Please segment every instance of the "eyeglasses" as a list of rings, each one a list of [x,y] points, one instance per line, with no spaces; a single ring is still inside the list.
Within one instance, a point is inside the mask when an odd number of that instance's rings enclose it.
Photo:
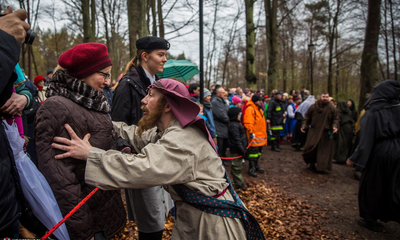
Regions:
[[[96,72],[99,73],[103,75],[104,77],[104,81],[105,81],[111,77],[111,74],[109,73],[105,73],[100,71]]]

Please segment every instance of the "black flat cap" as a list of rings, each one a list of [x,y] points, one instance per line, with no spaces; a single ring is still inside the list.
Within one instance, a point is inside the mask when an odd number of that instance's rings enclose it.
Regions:
[[[140,38],[136,41],[136,48],[139,49],[163,49],[168,50],[170,47],[170,43],[166,40],[162,38],[151,36],[148,36]]]

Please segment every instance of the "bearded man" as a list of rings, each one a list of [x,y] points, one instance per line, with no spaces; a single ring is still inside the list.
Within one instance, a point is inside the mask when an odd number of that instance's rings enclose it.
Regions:
[[[234,190],[220,161],[212,138],[206,128],[204,120],[198,116],[199,110],[198,105],[190,100],[190,96],[186,88],[183,84],[171,79],[161,79],[150,86],[146,97],[141,101],[144,105],[144,115],[137,126],[133,125],[129,126],[122,122],[112,122],[117,135],[130,142],[137,154],[126,154],[113,150],[105,151],[91,146],[89,134],[81,140],[67,124],[66,128],[71,136],[71,140],[58,137],[54,139],[53,147],[67,152],[56,156],[57,159],[72,157],[87,161],[85,176],[86,183],[105,189],[128,188],[144,188],[162,185],[176,201],[177,213],[172,239],[265,239],[257,222],[244,206]]]
[[[335,106],[329,102],[329,92],[322,92],[319,100],[309,108],[304,117],[302,124],[301,131],[305,134],[305,129],[309,127],[307,138],[304,149],[303,157],[306,163],[309,164],[311,169],[321,172],[325,172],[327,170],[332,170],[333,137],[333,135],[338,131],[339,121]]]

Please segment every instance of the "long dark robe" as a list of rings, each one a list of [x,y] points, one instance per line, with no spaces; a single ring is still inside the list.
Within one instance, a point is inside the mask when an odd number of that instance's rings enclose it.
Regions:
[[[365,106],[366,111],[361,120],[360,142],[350,160],[356,165],[364,168],[360,182],[358,199],[360,215],[363,219],[375,220],[379,219],[385,222],[390,221],[395,221],[400,223],[400,122],[400,103],[399,99],[400,91],[400,83],[393,80],[386,80],[375,87],[371,96]]]
[[[317,171],[322,171],[331,170],[332,168],[333,142],[334,144],[333,138],[332,131],[334,127],[339,129],[339,123],[337,113],[334,105],[330,104],[329,102],[324,104],[320,99],[318,102],[310,107],[304,117],[302,127],[307,128],[309,127],[307,138],[304,149],[303,158],[306,163],[316,163],[316,167]]]
[[[303,147],[305,144],[307,136],[307,133],[305,133],[301,132],[301,128],[303,117],[300,112],[296,112],[295,115],[296,122],[293,129],[292,140],[292,147],[296,148],[297,147]]]
[[[337,138],[335,144],[335,153],[333,159],[335,159],[337,163],[345,163],[348,157],[348,153],[351,148],[352,144],[353,132],[353,126],[354,124],[353,115],[345,101],[339,101],[337,106],[337,110],[339,119],[340,127],[337,134]]]

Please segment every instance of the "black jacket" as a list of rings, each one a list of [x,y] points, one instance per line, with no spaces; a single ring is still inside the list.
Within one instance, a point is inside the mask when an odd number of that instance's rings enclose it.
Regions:
[[[267,113],[267,117],[271,122],[271,127],[275,126],[279,126],[283,125],[283,119],[284,121],[283,114],[285,113],[286,109],[283,102],[279,100],[275,99],[273,101],[272,99],[270,103],[268,106]]]
[[[228,128],[229,120],[228,113],[229,107],[225,102],[224,100],[219,97],[215,97],[212,101],[212,108],[217,137],[224,138],[228,138]]]
[[[14,157],[2,124],[0,122],[0,202],[0,232],[7,228],[20,217],[20,208],[17,199],[23,197],[19,182],[19,176],[15,166]],[[0,79],[0,107],[6,102],[13,92],[13,82],[18,78],[14,70],[15,66],[19,59],[20,49],[20,45],[14,37],[0,30],[0,76],[2,76]],[[1,237],[8,237],[6,236],[0,236]]]
[[[122,121],[128,124],[128,125],[137,124],[143,115],[143,111],[141,109],[141,101],[147,94],[146,92],[147,88],[151,83],[145,73],[143,68],[139,66],[140,67],[132,67],[121,79],[116,89],[115,89],[113,98],[112,102],[113,106],[111,112],[111,117],[113,121]]]
[[[230,152],[234,154],[238,154],[242,155],[245,153],[248,143],[246,134],[245,130],[243,126],[240,122],[239,120],[232,120],[230,121],[228,129],[229,133],[229,137],[228,139],[230,148]]]

